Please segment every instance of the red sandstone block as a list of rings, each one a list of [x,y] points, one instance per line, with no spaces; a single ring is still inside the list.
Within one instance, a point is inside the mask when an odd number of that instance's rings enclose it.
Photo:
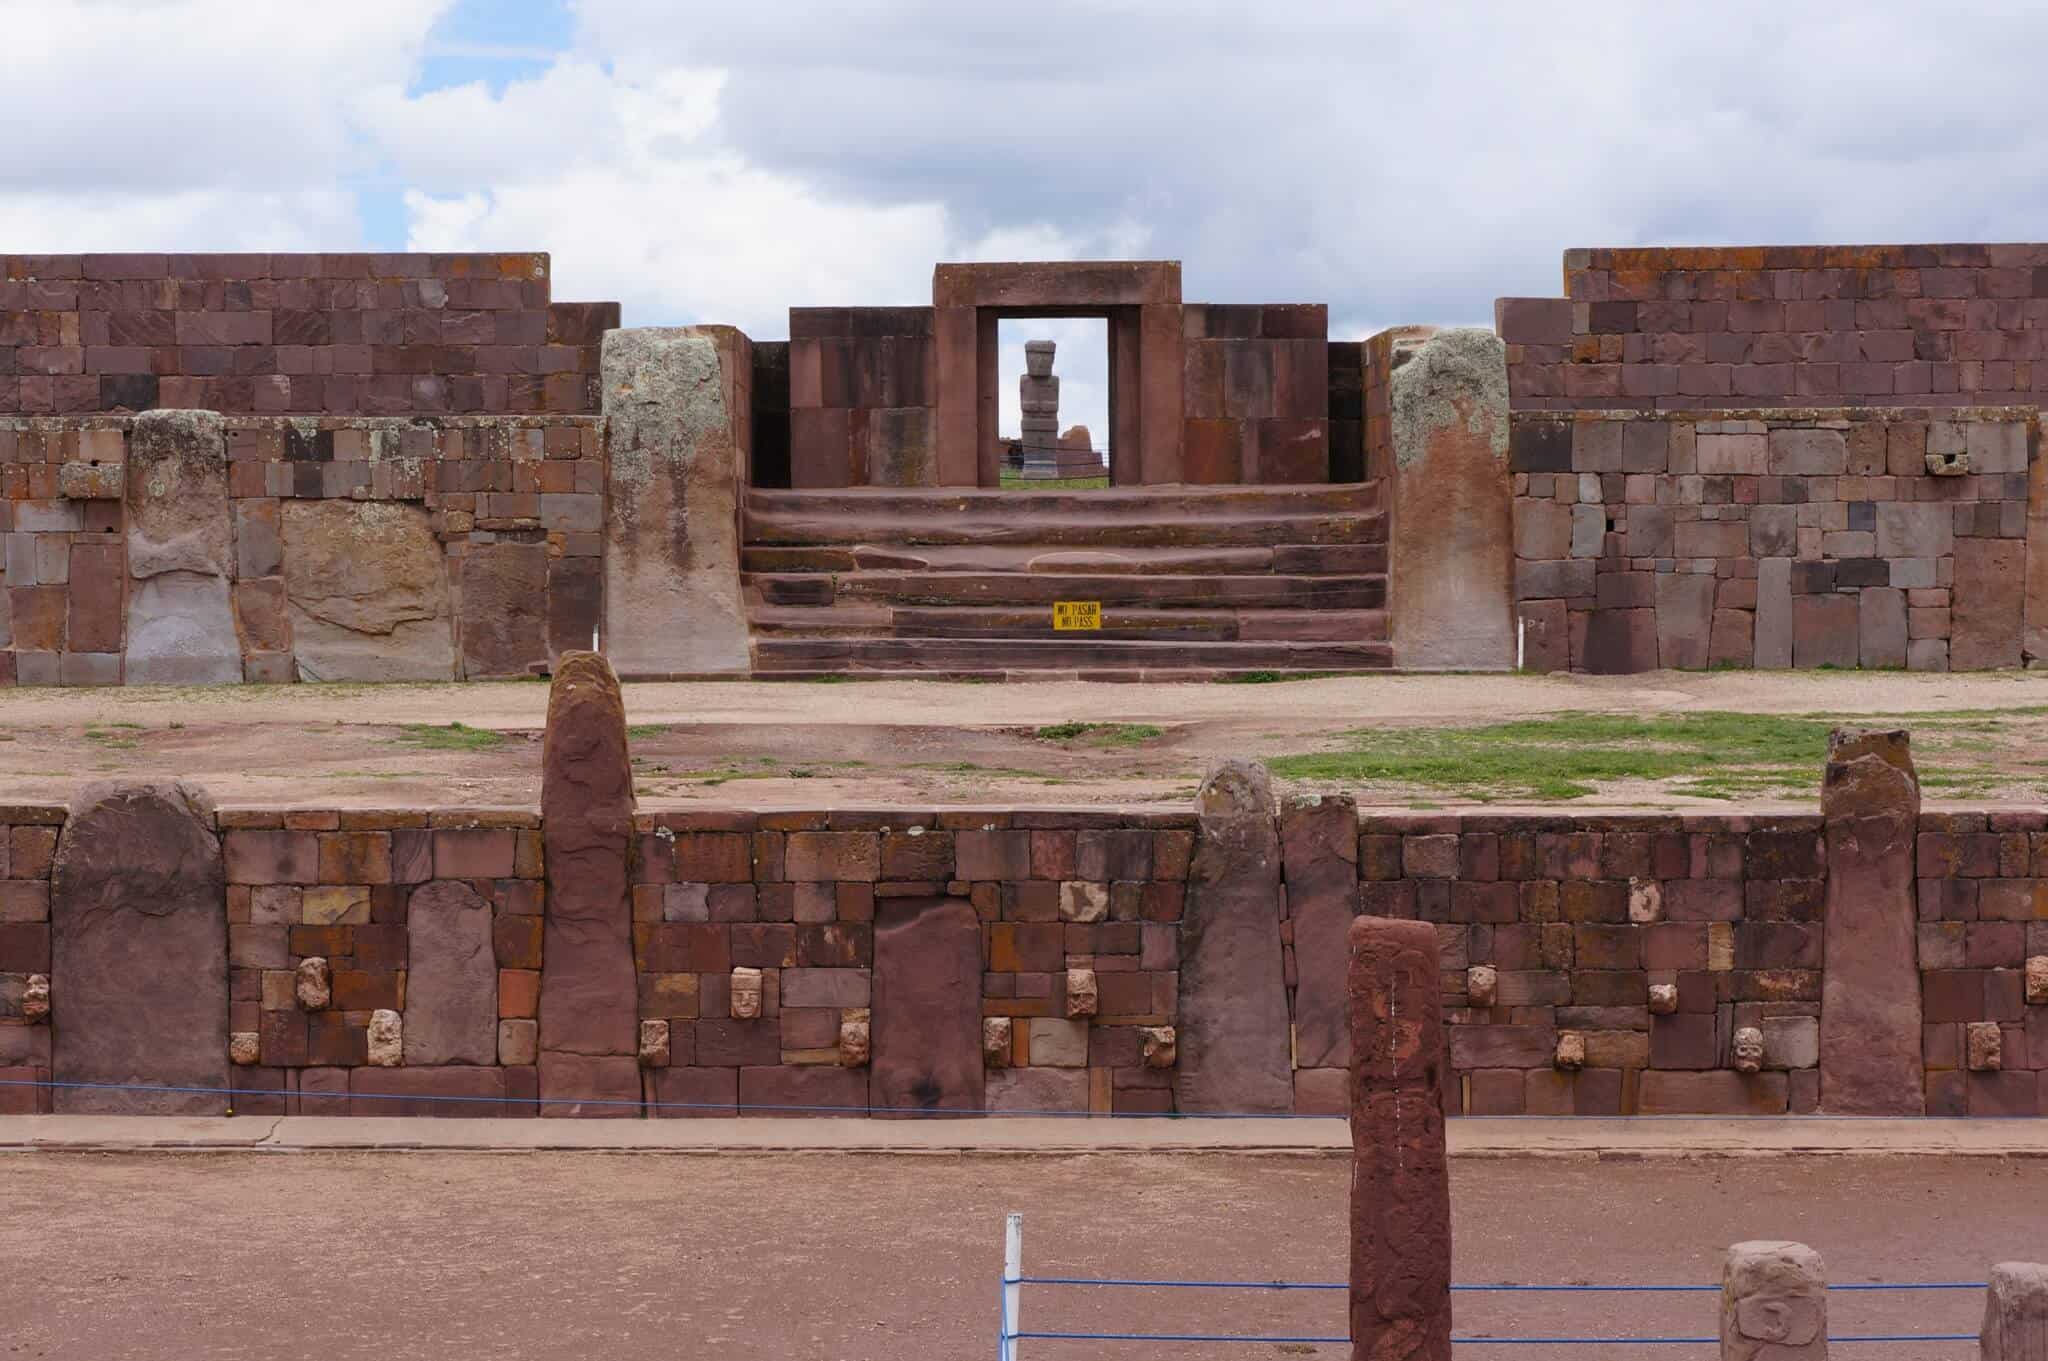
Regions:
[[[1699,1114],[1784,1114],[1789,1106],[1788,1076],[1780,1071],[1747,1075],[1728,1070],[1700,1072],[1668,1072],[1652,1070],[1641,1073],[1636,1112],[1643,1115]]]
[[[443,829],[432,832],[435,877],[465,879],[512,877],[514,872],[515,839],[511,829]]]
[[[319,848],[316,834],[304,832],[238,830],[225,833],[224,852],[227,879],[230,883],[251,884],[315,883],[319,881]]]
[[[789,833],[785,842],[785,871],[792,880],[805,881],[844,880],[873,883],[879,874],[879,837],[874,833],[798,831]]]

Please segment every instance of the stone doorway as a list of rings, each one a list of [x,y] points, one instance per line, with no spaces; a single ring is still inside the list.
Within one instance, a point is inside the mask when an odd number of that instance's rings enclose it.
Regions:
[[[1110,486],[1113,461],[1110,409],[1115,396],[1108,350],[1107,316],[998,320],[998,375],[1000,464],[999,485],[1005,489],[1084,490]]]

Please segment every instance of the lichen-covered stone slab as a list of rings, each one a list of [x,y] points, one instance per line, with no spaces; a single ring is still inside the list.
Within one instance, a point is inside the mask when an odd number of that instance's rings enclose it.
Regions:
[[[632,947],[628,873],[634,799],[621,692],[608,663],[594,652],[569,652],[562,657],[552,682],[543,751],[542,816],[547,881],[540,1004],[540,1075],[542,1104],[561,1114],[564,1103],[600,1095],[611,1099],[628,1086],[638,1093],[638,1008]]]
[[[1185,1113],[1288,1113],[1292,1108],[1292,1080],[1287,1038],[1289,1024],[1280,938],[1281,859],[1270,782],[1263,767],[1231,760],[1211,770],[1198,796],[1198,836],[1187,889],[1179,977],[1176,1109]]]
[[[1351,925],[1348,997],[1351,1049],[1351,1132],[1352,1136],[1350,1320],[1353,1361],[1451,1361],[1451,1231],[1443,1093],[1445,1058],[1435,929],[1428,923],[1362,916]]]
[[[51,900],[53,1075],[56,1082],[220,1089],[229,1086],[227,940],[224,873],[211,800],[202,789],[184,782],[91,784],[74,797],[53,861]],[[58,1087],[52,1097],[56,1113],[220,1115],[230,1099],[203,1091],[161,1093]]]
[[[282,508],[283,567],[297,673],[302,679],[372,681],[447,680],[455,677],[455,655],[444,556],[423,506],[386,501],[288,500]]]
[[[738,509],[744,456],[735,432],[745,400],[740,378],[749,367],[747,340],[727,326],[611,330],[602,339],[601,379],[609,474],[605,553],[604,648],[621,674],[745,673],[751,665],[739,577]]]
[[[984,1091],[980,996],[983,967],[981,925],[970,902],[960,898],[885,899],[877,904],[871,1022],[871,1104],[886,1111],[934,1112],[982,1110]]]
[[[465,882],[438,879],[413,890],[407,907],[407,966],[403,1052],[406,1065],[492,1064],[496,1062],[497,978],[490,905]]]
[[[1916,1115],[1925,1112],[1921,988],[1917,962],[1915,861],[1920,795],[1907,732],[1836,732],[1830,735],[1822,794],[1827,850],[1823,994],[1820,1034],[1821,1110],[1841,1115]]]
[[[124,678],[131,684],[230,684],[242,680],[242,662],[229,585],[233,555],[226,451],[221,416],[205,411],[155,410],[138,414],[130,434],[125,483],[126,556],[130,581],[126,610]]]

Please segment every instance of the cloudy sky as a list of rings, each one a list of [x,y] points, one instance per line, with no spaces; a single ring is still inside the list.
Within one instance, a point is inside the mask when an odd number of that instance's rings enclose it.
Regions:
[[[1336,336],[1407,322],[1486,322],[1495,295],[1557,293],[1561,250],[1580,245],[2039,239],[2048,226],[2048,125],[2037,113],[2048,6],[1877,1],[1828,7],[1730,0],[1693,4],[1369,3],[1365,0],[1055,0],[991,5],[947,0],[763,0],[735,6],[672,0],[74,0],[0,0],[0,250],[550,249],[558,298],[622,300],[628,325],[718,320],[779,338],[789,306],[928,302],[931,264],[940,259],[1179,257],[1191,301],[1328,301]],[[1103,430],[1099,349],[1077,334],[1061,353],[1065,416]]]

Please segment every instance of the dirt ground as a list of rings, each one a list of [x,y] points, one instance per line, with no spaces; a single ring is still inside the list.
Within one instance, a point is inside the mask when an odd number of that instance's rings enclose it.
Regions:
[[[0,1356],[68,1361],[319,1356],[325,1361],[585,1357],[751,1361],[950,1361],[994,1352],[1003,1212],[1024,1212],[1026,1274],[1162,1279],[1343,1281],[1347,1160],[1342,1157],[1092,1156],[1081,1157],[518,1155],[36,1155],[0,1157]],[[1695,1161],[1463,1160],[1454,1163],[1455,1279],[1462,1283],[1718,1284],[1720,1249],[1744,1238],[1795,1238],[1819,1249],[1835,1282],[1980,1281],[1995,1260],[2040,1260],[2048,1248],[2048,1173],[2027,1161],[1878,1158]],[[1027,1330],[1340,1336],[1343,1293],[1026,1287]],[[1707,1336],[1716,1330],[1713,1294],[1458,1295],[1459,1334]],[[1833,1333],[1976,1331],[1981,1291],[1835,1294]],[[1019,1344],[1029,1360],[1349,1355],[1344,1344],[1233,1345],[1036,1341]],[[1459,1355],[1707,1359],[1713,1346],[1507,1348],[1470,1344]],[[1839,1347],[1840,1353],[1935,1361],[1975,1357],[1974,1343]]]
[[[1184,803],[1212,758],[1330,751],[1350,729],[1438,724],[1471,725],[1566,712],[1643,715],[1729,711],[1764,714],[1884,715],[1883,720],[2048,705],[2048,674],[1949,675],[1733,672],[1620,677],[1358,676],[1268,684],[978,684],[910,682],[637,684],[625,688],[643,806],[837,807],[841,805]],[[544,683],[12,690],[0,695],[0,800],[64,799],[85,779],[179,775],[205,783],[221,802],[344,806],[529,805],[537,801]],[[2048,790],[2048,716],[2013,719],[2007,739],[1988,755],[2002,800],[2040,800]],[[1577,806],[1718,806],[1620,783]],[[1366,803],[1413,806],[1416,790],[1365,785],[1351,788]],[[1073,722],[1110,725],[1071,739],[1050,740],[1039,729]],[[453,722],[482,733],[428,733]]]

